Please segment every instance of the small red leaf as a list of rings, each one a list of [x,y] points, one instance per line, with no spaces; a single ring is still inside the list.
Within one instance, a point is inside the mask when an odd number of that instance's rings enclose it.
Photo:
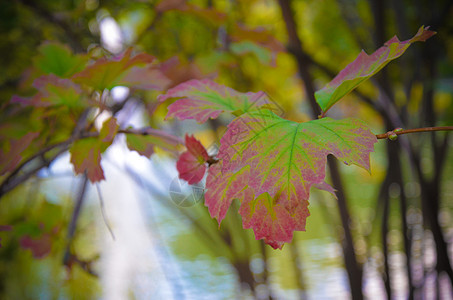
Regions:
[[[35,259],[40,259],[46,257],[50,252],[52,247],[52,243],[50,234],[44,234],[40,236],[42,237],[37,238],[33,238],[28,235],[26,235],[20,238],[20,244],[23,249],[30,249]]]
[[[190,184],[194,184],[201,181],[203,179],[206,169],[206,163],[209,158],[209,156],[206,150],[201,143],[192,136],[185,135],[185,144],[188,150],[182,153],[176,165],[179,174],[179,178],[186,180]]]

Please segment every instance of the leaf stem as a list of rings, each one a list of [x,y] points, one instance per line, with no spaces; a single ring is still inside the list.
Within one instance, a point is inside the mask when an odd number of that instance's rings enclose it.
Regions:
[[[378,139],[392,139],[394,140],[399,135],[411,133],[427,132],[442,131],[453,131],[453,126],[441,126],[437,127],[430,127],[420,128],[410,129],[404,130],[400,128],[395,129],[386,133],[376,135],[377,140]]]

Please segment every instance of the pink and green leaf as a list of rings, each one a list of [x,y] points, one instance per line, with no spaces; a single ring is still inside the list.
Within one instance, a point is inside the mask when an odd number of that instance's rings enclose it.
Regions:
[[[177,162],[176,166],[179,174],[179,178],[186,180],[190,184],[194,184],[200,182],[203,178],[206,171],[206,166],[209,156],[206,150],[200,142],[192,136],[186,135],[185,138],[185,143],[187,150],[181,154]]]
[[[58,77],[53,74],[38,77],[33,83],[33,87],[37,89],[38,92],[32,97],[25,97],[13,96],[11,100],[12,103],[18,103],[24,106],[44,107],[55,106],[63,106],[71,108],[83,107],[87,105],[87,103],[83,98],[81,89],[79,86],[69,79],[63,79]]]
[[[216,218],[220,227],[220,224],[226,215],[228,209],[234,199],[241,199],[243,202],[245,198],[254,198],[253,193],[251,189],[247,189],[247,183],[249,180],[249,167],[245,166],[237,172],[222,173],[222,161],[209,168],[206,186],[207,189],[205,193],[205,207],[206,205],[212,218]]]
[[[217,207],[216,200],[221,203],[223,216],[232,200],[230,196],[223,197],[214,195],[223,190],[223,195],[232,195],[244,189],[250,189],[256,197],[268,193],[274,204],[264,207],[262,202],[258,201],[260,213],[266,211],[273,216],[283,216],[281,209],[285,209],[294,220],[293,230],[305,230],[305,221],[309,214],[307,209],[310,190],[312,186],[319,187],[325,190],[334,191],[325,182],[325,167],[328,154],[332,154],[342,161],[347,164],[354,164],[369,170],[369,154],[374,150],[374,144],[377,140],[374,134],[370,132],[363,122],[355,119],[335,120],[327,118],[301,123],[286,120],[279,117],[270,111],[263,110],[248,113],[236,118],[228,127],[227,131],[221,140],[221,147],[217,156],[222,162],[213,171],[208,173],[207,185],[208,193],[211,188],[216,192],[211,198],[206,198],[209,207]],[[280,220],[267,218],[263,224],[268,224],[264,227],[252,227],[256,235],[272,242],[275,247],[289,240],[287,235],[272,235],[271,225],[271,219],[279,224]],[[249,179],[239,181],[234,185],[227,183],[221,185],[222,180],[213,180],[212,176],[230,178],[245,168]],[[251,221],[255,212],[244,207],[243,212],[248,211],[249,215],[243,218],[250,221],[247,226],[258,223]],[[216,209],[210,215],[219,219],[220,214]],[[271,210],[278,205],[278,213],[271,214]],[[253,201],[249,202],[254,205]]]
[[[253,92],[244,93],[238,92],[228,87],[216,83],[208,79],[201,80],[190,80],[175,87],[167,91],[167,93],[159,96],[158,100],[162,102],[170,98],[178,98],[178,100],[169,106],[166,118],[177,117],[182,120],[189,119],[193,119],[200,123],[204,123],[210,118],[215,119],[223,112],[227,112],[234,113],[239,112],[239,114],[258,109],[258,108],[270,103],[269,99],[264,92],[252,93]]]
[[[296,228],[296,222],[285,208],[279,204],[275,203],[268,193],[263,193],[255,199],[251,198],[245,199],[241,204],[239,213],[242,217],[243,227],[246,229],[253,228],[257,240],[264,239],[264,241],[275,249],[282,248],[284,243],[291,242],[293,237],[293,233]],[[303,216],[305,220],[307,216]]]
[[[425,28],[422,26],[414,37],[408,40],[402,42],[395,36],[384,44],[385,45],[377,50],[373,54],[369,55],[362,51],[356,59],[342,70],[336,77],[323,88],[315,93],[316,100],[324,113],[328,110],[338,101],[347,94],[353,90],[361,83],[374,75],[391,61],[401,56],[411,44],[417,41],[425,41],[437,32],[428,30],[429,27]]]

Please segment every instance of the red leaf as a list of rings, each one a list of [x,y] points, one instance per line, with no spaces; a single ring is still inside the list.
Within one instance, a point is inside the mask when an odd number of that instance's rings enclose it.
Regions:
[[[46,257],[50,252],[52,247],[52,243],[50,234],[44,234],[40,236],[42,237],[37,238],[33,238],[28,235],[26,235],[20,238],[20,244],[23,249],[30,249],[32,252],[34,258],[36,259],[40,259]]]
[[[181,154],[177,162],[176,166],[179,173],[179,178],[186,180],[190,184],[194,184],[201,181],[203,179],[206,169],[206,163],[209,158],[209,156],[206,150],[201,143],[192,136],[185,135],[185,144],[188,150]]]

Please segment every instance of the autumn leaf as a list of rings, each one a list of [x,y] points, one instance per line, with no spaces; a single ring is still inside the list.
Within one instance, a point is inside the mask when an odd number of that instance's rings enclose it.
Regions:
[[[395,36],[384,44],[385,45],[370,55],[366,54],[363,50],[355,60],[347,66],[330,82],[322,89],[315,93],[316,100],[324,112],[325,112],[344,96],[356,88],[361,83],[375,74],[379,71],[391,61],[401,56],[412,43],[418,41],[424,41],[433,36],[436,32],[428,30],[429,27],[425,28],[422,26],[414,37],[408,40],[402,42]]]
[[[83,107],[87,105],[87,103],[83,98],[81,89],[79,86],[69,79],[60,78],[52,74],[38,77],[33,83],[33,87],[38,91],[33,97],[25,97],[13,96],[10,103],[17,103],[26,106],[42,107],[57,106],[63,106],[71,108]]]
[[[268,110],[247,113],[237,118],[229,126],[227,131],[221,140],[221,145],[217,156],[223,163],[208,173],[206,198],[206,205],[210,208],[211,216],[221,221],[234,197],[241,200],[241,210],[245,228],[253,228],[257,238],[262,238],[271,245],[280,247],[281,243],[287,242],[293,237],[272,226],[286,226],[284,231],[305,230],[305,221],[309,214],[307,209],[310,190],[313,185],[332,192],[325,181],[325,167],[328,154],[332,154],[346,164],[354,164],[369,170],[369,155],[373,150],[376,139],[362,121],[354,119],[335,120],[328,118],[299,123],[283,119]],[[250,189],[257,198],[245,200],[235,195],[244,190]],[[248,172],[248,180],[233,181],[233,177],[243,173],[245,168]],[[294,221],[278,220],[283,215],[290,216]],[[258,197],[265,193],[269,195],[267,200]],[[259,218],[265,223],[258,223]],[[213,180],[212,175],[218,179]]]
[[[156,129],[148,128],[142,133],[126,133],[127,142],[127,146],[129,149],[137,152],[141,155],[145,156],[149,158],[154,152],[154,147],[157,146],[169,151],[176,153],[183,142],[179,137],[176,137],[166,132]]]
[[[39,136],[39,132],[30,132],[18,139],[14,139],[9,141],[8,149],[0,149],[0,176],[8,172],[12,172],[15,168],[20,163],[23,158],[22,153],[29,147],[33,140]]]
[[[111,144],[118,130],[118,126],[115,118],[111,117],[103,123],[99,136],[81,139],[74,142],[69,150],[71,155],[71,162],[74,167],[75,174],[83,174],[86,172],[87,177],[92,183],[100,181],[105,179],[104,173],[101,164],[101,155]]]
[[[209,168],[206,185],[207,189],[205,193],[205,206],[207,206],[211,217],[216,218],[220,227],[220,224],[226,215],[228,209],[234,199],[241,199],[246,202],[245,198],[254,198],[253,193],[251,189],[247,189],[247,183],[249,180],[249,166],[245,166],[236,172],[222,172],[223,164],[221,160],[219,163],[215,164]]]
[[[203,178],[206,171],[206,164],[209,159],[209,156],[206,150],[200,142],[192,136],[186,135],[185,138],[185,144],[188,150],[181,154],[177,162],[176,166],[179,173],[179,178],[186,180],[190,184],[194,184],[200,182]]]
[[[68,46],[53,42],[47,42],[38,47],[39,55],[35,58],[33,62],[36,67],[46,74],[53,74],[60,77],[65,78],[72,76],[75,73],[82,70],[85,66],[88,61],[88,55],[74,55]]]
[[[101,151],[102,145],[97,138],[86,138],[74,142],[70,149],[71,159],[71,163],[73,164],[75,173],[78,174],[84,174],[85,172],[90,181],[94,183],[105,179],[104,173],[100,163],[101,163]]]
[[[177,117],[182,120],[189,119],[194,119],[200,123],[204,123],[210,118],[215,119],[223,112],[237,113],[239,114],[256,109],[270,103],[267,95],[263,92],[259,92],[255,93],[251,92],[245,93],[238,92],[231,88],[216,83],[208,79],[198,80],[193,79],[181,84],[169,90],[165,94],[158,96],[158,100],[162,102],[170,98],[178,98],[178,100],[169,106],[166,118]]]
[[[264,239],[264,241],[275,249],[279,248],[281,249],[284,243],[292,241],[294,231],[296,227],[296,222],[291,215],[288,210],[281,205],[275,203],[268,193],[263,193],[255,199],[251,198],[245,198],[242,202],[239,213],[242,216],[243,226],[246,229],[252,228],[254,230],[256,239]],[[302,215],[302,219],[306,219],[308,215],[308,208],[306,208],[306,214]],[[274,239],[278,236],[278,240]]]
[[[164,89],[169,82],[162,73],[158,70],[158,66],[153,66],[154,57],[145,53],[141,53],[132,57],[132,48],[129,48],[120,56],[108,59],[104,58],[99,59],[94,63],[88,66],[80,72],[75,74],[72,78],[76,83],[87,85],[97,90],[111,89],[116,86],[132,86],[143,89]]]

